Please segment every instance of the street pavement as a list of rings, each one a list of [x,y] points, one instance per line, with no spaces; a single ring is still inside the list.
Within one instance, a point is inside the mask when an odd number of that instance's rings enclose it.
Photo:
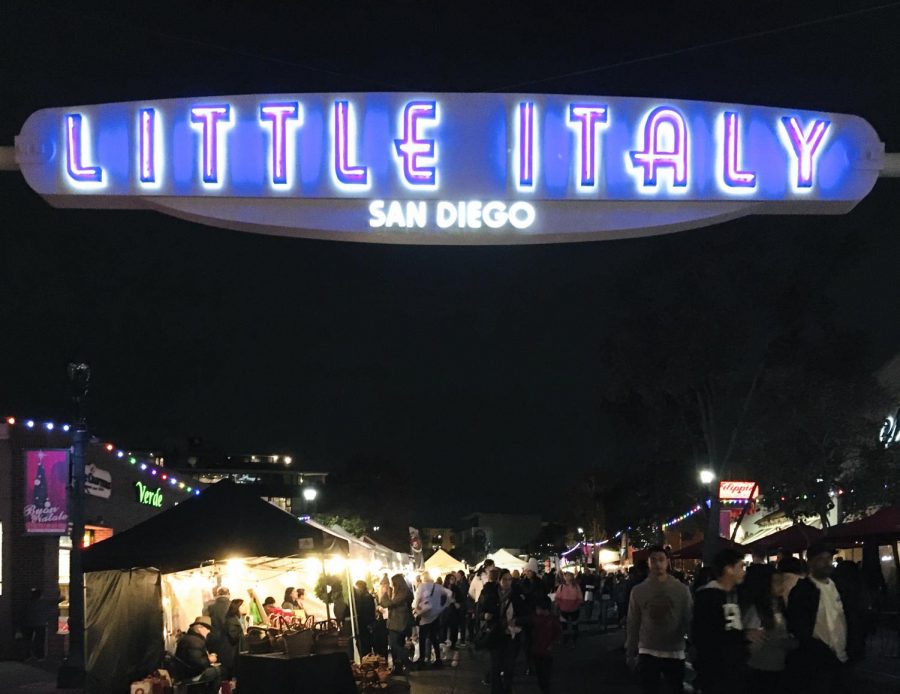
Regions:
[[[601,691],[605,694],[637,694],[641,690],[623,663],[623,632],[614,630],[604,634],[596,630],[581,633],[575,650],[559,649],[554,659],[553,691],[568,694],[592,693]],[[490,687],[480,683],[489,667],[489,655],[466,648],[455,651],[448,650],[443,669],[414,671],[406,678],[397,678],[397,684],[388,691],[404,692],[403,681],[408,680],[410,694],[489,694]],[[519,656],[513,688],[514,694],[539,694],[536,678],[524,676],[524,656]]]
[[[558,649],[554,662],[553,692],[561,694],[637,694],[640,690],[635,677],[625,668],[623,651],[624,633],[616,628],[604,634],[600,629],[588,627],[582,630],[575,650]],[[385,694],[489,694],[490,688],[480,683],[489,665],[488,654],[466,648],[456,651],[447,649],[443,668],[414,671],[406,677],[395,677]],[[851,690],[853,694],[900,694],[900,652],[875,642],[870,644],[868,658],[855,669],[857,675]],[[82,690],[61,690],[56,688],[56,665],[50,662],[24,664],[11,661],[0,661],[0,694],[81,694]],[[540,694],[535,678],[524,676],[524,659],[519,656],[513,694]]]

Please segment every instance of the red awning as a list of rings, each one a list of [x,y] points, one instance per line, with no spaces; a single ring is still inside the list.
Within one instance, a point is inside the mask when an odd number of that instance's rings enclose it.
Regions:
[[[782,548],[790,552],[799,552],[805,550],[814,542],[822,537],[824,531],[804,524],[795,524],[748,544],[747,547],[750,551],[754,549],[775,550]]]
[[[701,540],[684,546],[679,550],[672,552],[671,559],[703,559],[704,540]],[[719,538],[719,550],[726,549],[731,549],[743,554],[747,551],[747,547],[726,538]]]
[[[826,540],[831,541],[840,546],[852,546],[856,541],[871,540],[876,540],[888,543],[900,540],[900,507],[894,506],[884,508],[871,515],[859,520],[834,526],[828,529],[825,535]]]

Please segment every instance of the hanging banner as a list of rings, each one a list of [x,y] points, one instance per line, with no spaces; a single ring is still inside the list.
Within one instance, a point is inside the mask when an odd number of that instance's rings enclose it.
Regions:
[[[69,473],[68,450],[64,449],[52,450],[26,450],[25,455],[26,464],[24,516],[26,534],[41,534],[66,535],[69,517],[67,488]]]
[[[483,244],[538,243],[631,237],[672,232],[755,214],[837,214],[849,211],[871,190],[884,163],[884,147],[873,127],[860,117],[799,109],[666,99],[586,95],[433,93],[295,93],[185,98],[45,109],[30,115],[16,139],[16,159],[29,186],[57,207],[150,209],[197,222],[251,232],[338,240],[417,244]]]

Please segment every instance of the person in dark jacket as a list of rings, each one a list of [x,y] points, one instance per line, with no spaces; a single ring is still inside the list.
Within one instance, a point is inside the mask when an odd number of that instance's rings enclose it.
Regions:
[[[376,620],[376,606],[374,598],[369,592],[366,582],[359,579],[354,586],[354,604],[357,620],[358,632],[357,636],[359,652],[362,657],[372,652],[372,628]]]
[[[211,631],[211,620],[209,616],[198,616],[178,642],[175,654],[176,677],[180,680],[189,679],[194,682],[201,682],[205,683],[204,691],[208,694],[217,694],[221,684],[221,674],[218,668],[213,665],[217,662],[216,654],[207,651],[207,638]]]
[[[204,607],[203,614],[209,616],[211,623],[211,632],[207,639],[207,646],[209,650],[220,656],[228,649],[228,640],[226,634],[226,618],[231,602],[229,588],[221,586],[215,590],[216,599]]]
[[[745,684],[748,652],[736,590],[737,586],[743,581],[745,573],[742,556],[733,550],[725,549],[716,554],[712,565],[714,580],[696,590],[692,624],[692,640],[697,652],[695,665],[703,694],[733,694]]]
[[[861,632],[861,616],[854,613],[859,604],[859,595],[852,595],[852,588],[844,580],[840,584],[830,579],[833,571],[832,559],[835,549],[817,541],[807,551],[809,576],[798,581],[790,594],[787,609],[788,628],[799,641],[799,648],[789,662],[793,682],[800,683],[801,691],[819,694],[848,691],[847,663],[860,659],[864,653],[864,644]]]
[[[237,659],[244,633],[244,627],[241,617],[240,608],[244,601],[240,599],[232,599],[226,614],[224,628],[224,642],[217,655],[221,664],[223,679],[230,679],[234,676]]]
[[[380,606],[388,608],[388,618],[387,622],[389,644],[395,671],[399,674],[409,669],[411,664],[408,652],[406,648],[406,639],[412,632],[413,620],[412,609],[413,595],[402,574],[397,573],[390,578],[390,586],[383,585],[379,601]]]

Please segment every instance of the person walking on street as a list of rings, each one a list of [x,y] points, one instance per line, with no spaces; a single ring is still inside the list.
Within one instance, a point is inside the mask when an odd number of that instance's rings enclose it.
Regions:
[[[562,635],[562,630],[558,618],[552,614],[552,603],[547,595],[539,595],[536,600],[534,614],[531,620],[531,638],[529,643],[531,660],[541,694],[549,694],[551,690],[551,683],[553,664],[553,648],[559,641]]]
[[[787,627],[799,641],[798,651],[791,659],[791,668],[796,674],[792,680],[801,686],[800,691],[821,694],[849,692],[847,667],[849,662],[862,656],[863,641],[856,634],[857,623],[855,619],[848,619],[844,604],[853,602],[853,597],[842,595],[839,588],[831,578],[834,549],[818,541],[807,550],[809,576],[798,581],[791,592],[787,608]]]
[[[692,640],[697,652],[697,661],[695,665],[703,694],[732,694],[743,689],[746,683],[747,651],[742,619],[736,591],[737,586],[743,581],[745,573],[742,554],[730,549],[723,549],[716,554],[711,567],[714,579],[696,590],[692,626]]]
[[[747,570],[746,577],[739,590],[739,596],[745,635],[749,644],[749,686],[752,692],[765,692],[769,694],[786,694],[792,690],[787,686],[786,673],[786,655],[796,647],[796,640],[788,633],[783,598],[786,584],[784,573],[751,571],[752,565]]]
[[[656,694],[659,690],[660,677],[665,681],[669,694],[682,694],[686,654],[685,637],[689,629],[692,610],[692,599],[688,587],[669,574],[669,553],[663,546],[652,546],[648,552],[649,577],[632,589],[627,620],[626,655],[630,669],[639,669],[643,694]]]
[[[409,654],[406,648],[406,640],[412,631],[413,623],[412,607],[413,596],[402,574],[394,574],[390,580],[390,586],[382,584],[382,590],[379,601],[380,605],[388,609],[388,615],[387,624],[389,645],[395,670],[399,674],[408,670],[410,666]]]
[[[440,616],[452,598],[451,592],[442,586],[434,582],[429,573],[425,572],[422,576],[422,583],[417,590],[414,607],[414,613],[419,619],[419,659],[416,663],[422,668],[427,662],[429,651],[433,648],[435,654],[434,667],[439,668],[443,666],[439,636]]]
[[[28,647],[27,659],[45,660],[46,655],[47,633],[48,625],[53,614],[49,601],[43,599],[41,588],[32,588],[25,609],[21,631]]]
[[[559,609],[561,618],[566,626],[563,638],[563,643],[568,643],[571,649],[575,648],[578,632],[578,622],[580,610],[583,603],[583,594],[582,590],[575,580],[573,572],[566,571],[563,575],[564,583],[556,589],[556,603]]]

